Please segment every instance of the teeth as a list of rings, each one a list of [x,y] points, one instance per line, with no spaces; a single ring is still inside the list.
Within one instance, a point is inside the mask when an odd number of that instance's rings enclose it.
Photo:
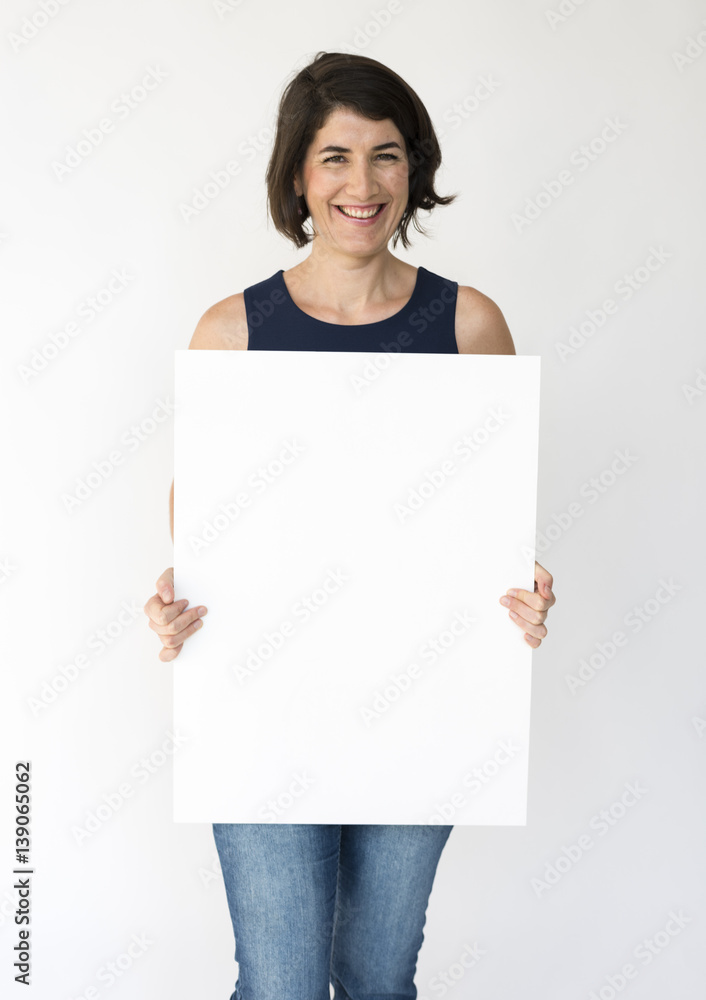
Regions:
[[[382,206],[377,206],[376,208],[363,211],[358,209],[345,209],[341,206],[337,206],[342,213],[351,217],[363,219],[369,218],[377,214],[381,210]]]

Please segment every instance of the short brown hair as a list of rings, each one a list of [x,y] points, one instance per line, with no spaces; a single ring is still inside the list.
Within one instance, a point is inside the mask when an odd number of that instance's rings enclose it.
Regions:
[[[434,176],[441,163],[441,151],[429,114],[415,91],[395,72],[374,59],[362,55],[320,51],[308,65],[299,71],[287,85],[280,99],[273,148],[266,172],[268,209],[276,229],[300,248],[308,244],[313,237],[305,232],[303,226],[309,215],[304,198],[296,195],[293,185],[295,173],[300,169],[308,149],[316,133],[335,109],[345,107],[373,120],[391,119],[404,138],[410,167],[409,201],[391,241],[394,248],[400,238],[406,250],[411,244],[406,232],[411,221],[420,233],[426,234],[417,217],[418,209],[430,211],[437,205],[447,205],[456,199],[457,195],[439,196],[434,189]]]

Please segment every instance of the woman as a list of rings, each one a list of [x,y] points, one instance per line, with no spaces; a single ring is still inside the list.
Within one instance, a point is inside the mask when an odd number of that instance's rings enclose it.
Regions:
[[[398,75],[370,57],[322,52],[287,85],[281,99],[274,145],[266,176],[269,210],[276,229],[300,247],[312,243],[306,260],[215,304],[201,317],[189,346],[193,349],[403,351],[446,353],[515,354],[512,338],[499,308],[483,293],[402,261],[390,253],[387,243],[411,245],[406,232],[411,221],[421,233],[416,212],[451,203],[455,196],[439,197],[432,184],[442,158],[431,121],[418,96]],[[439,857],[453,827],[403,825],[213,824],[235,936],[239,976],[231,1000],[329,1000],[329,980],[339,1000],[400,1000],[417,997],[413,981],[428,901]],[[157,580],[157,593],[144,605],[151,626],[163,643],[159,659],[170,662],[201,624],[207,609],[175,599],[171,567]],[[530,646],[537,648],[547,633],[544,619],[554,600],[551,574],[536,563],[534,592],[511,589],[500,599]],[[424,305],[435,298],[449,307],[425,313]],[[169,513],[173,538],[173,483]],[[312,235],[302,227],[311,217]]]

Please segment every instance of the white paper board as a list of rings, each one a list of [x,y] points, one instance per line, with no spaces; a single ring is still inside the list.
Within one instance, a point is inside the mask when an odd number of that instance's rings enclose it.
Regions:
[[[175,595],[209,607],[202,629],[185,643],[174,664],[174,724],[186,740],[174,761],[174,819],[186,822],[380,823],[524,825],[526,819],[532,651],[498,599],[510,586],[533,590],[540,357],[287,351],[182,351],[175,351]]]

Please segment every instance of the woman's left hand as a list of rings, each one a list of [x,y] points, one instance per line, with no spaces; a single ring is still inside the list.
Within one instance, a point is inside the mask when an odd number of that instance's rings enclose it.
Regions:
[[[511,589],[506,592],[507,596],[500,598],[500,603],[508,607],[511,619],[525,631],[524,639],[533,648],[538,648],[542,640],[547,634],[547,629],[544,623],[549,608],[555,603],[556,599],[551,589],[553,578],[551,574],[535,561],[535,587],[533,592],[521,589]]]

